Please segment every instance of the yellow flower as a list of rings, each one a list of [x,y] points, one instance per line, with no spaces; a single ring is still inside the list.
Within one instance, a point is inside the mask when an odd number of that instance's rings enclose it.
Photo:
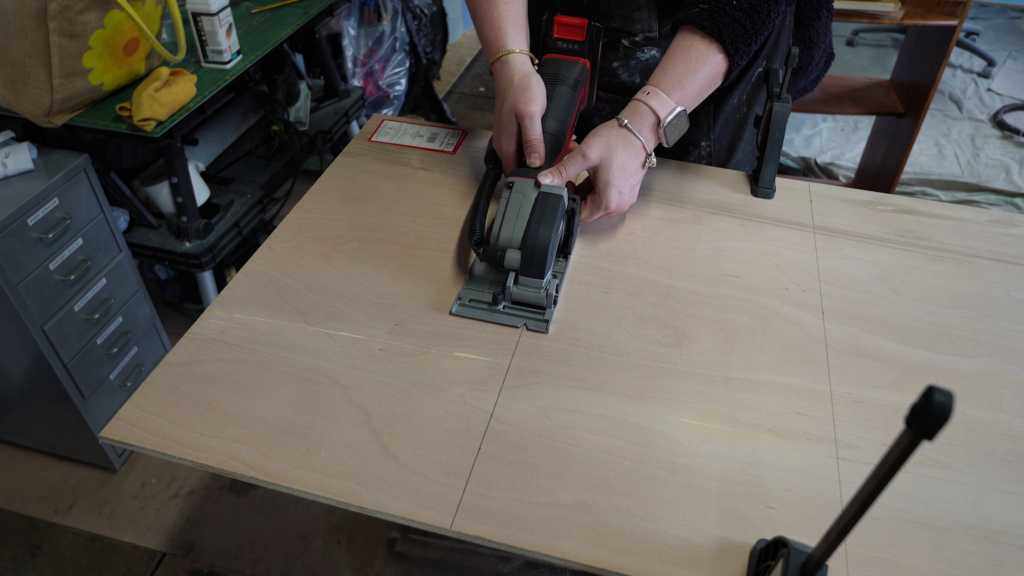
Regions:
[[[89,40],[90,49],[83,56],[83,65],[91,71],[87,77],[93,85],[103,84],[103,91],[110,91],[130,83],[146,72],[146,59],[152,48],[134,23],[125,12],[119,9],[113,9],[104,18],[104,28],[94,31]],[[156,35],[161,23],[163,7],[154,0],[146,0],[144,6],[141,0],[137,0],[129,3],[152,34]]]

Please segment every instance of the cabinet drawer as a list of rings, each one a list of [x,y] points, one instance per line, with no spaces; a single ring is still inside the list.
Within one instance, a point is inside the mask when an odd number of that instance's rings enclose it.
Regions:
[[[125,402],[151,372],[166,353],[162,342],[154,326],[150,326],[148,331],[138,344],[120,354],[122,358],[110,373],[103,376],[99,385],[87,401],[88,406],[96,417],[100,426],[105,426]]]
[[[126,254],[118,254],[113,261],[71,299],[42,329],[65,364],[69,363],[90,339],[101,333],[101,329],[108,325],[119,309],[123,307],[141,287],[134,272],[134,261]]]
[[[91,339],[82,351],[68,366],[73,379],[82,394],[87,400],[104,379],[116,369],[129,350],[138,345],[146,332],[152,328],[154,320],[144,294],[137,294],[115,314],[110,319],[99,333]]]
[[[81,232],[64,245],[23,282],[19,285],[19,289],[29,308],[40,323],[46,322],[52,314],[65,304],[119,252],[119,247],[106,219],[100,215]]]
[[[59,248],[82,230],[101,213],[101,207],[85,171],[83,171],[35,207],[25,216],[0,234],[0,253],[4,254],[3,264],[15,283],[21,282],[41,264],[59,252]]]

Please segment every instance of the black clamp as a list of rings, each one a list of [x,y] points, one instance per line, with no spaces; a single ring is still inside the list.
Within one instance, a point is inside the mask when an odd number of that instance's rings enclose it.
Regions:
[[[953,411],[954,399],[952,392],[933,385],[928,385],[906,416],[904,429],[814,548],[783,536],[758,540],[750,552],[748,563],[747,576],[828,576],[827,561],[910,457],[922,441],[932,441],[949,419]]]
[[[793,45],[787,57],[784,69],[770,68],[765,71],[765,83],[767,94],[763,113],[756,116],[754,126],[757,131],[756,145],[757,149],[757,162],[751,176],[751,192],[753,196],[765,199],[773,199],[776,192],[775,182],[781,157],[785,133],[792,107],[792,97],[787,91],[792,72],[797,63],[799,50]]]

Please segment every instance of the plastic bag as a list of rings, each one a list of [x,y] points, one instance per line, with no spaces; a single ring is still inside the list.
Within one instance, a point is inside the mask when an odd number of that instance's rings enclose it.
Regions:
[[[447,49],[448,31],[446,13],[442,0],[402,0],[404,19],[409,34],[409,51],[411,56],[410,77],[406,100],[399,114],[420,113],[426,120],[454,124],[455,119],[434,88],[433,81],[438,78],[442,63]]]
[[[374,113],[397,115],[404,102],[409,82],[410,63],[408,35],[402,15],[401,3],[396,0],[360,0],[349,4],[342,10],[341,19],[345,74],[349,82],[364,87],[366,98],[365,112],[368,116]]]

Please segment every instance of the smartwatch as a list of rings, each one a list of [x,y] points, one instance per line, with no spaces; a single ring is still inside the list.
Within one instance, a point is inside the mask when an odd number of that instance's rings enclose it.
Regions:
[[[676,104],[657,88],[648,85],[643,87],[632,99],[639,101],[651,109],[659,119],[658,134],[661,145],[668,148],[674,145],[687,131],[690,125],[687,110],[682,106]]]

